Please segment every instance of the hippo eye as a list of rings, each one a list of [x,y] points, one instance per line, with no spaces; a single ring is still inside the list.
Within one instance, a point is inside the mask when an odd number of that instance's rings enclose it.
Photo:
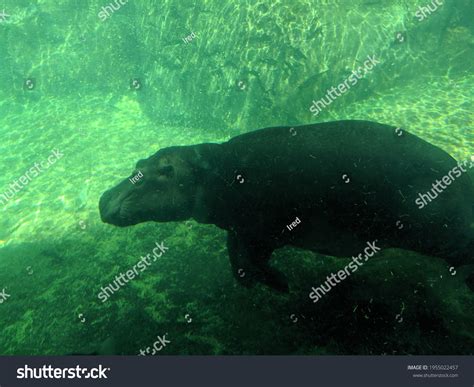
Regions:
[[[158,174],[162,176],[172,177],[174,173],[174,169],[173,166],[169,165],[162,167],[158,169]]]

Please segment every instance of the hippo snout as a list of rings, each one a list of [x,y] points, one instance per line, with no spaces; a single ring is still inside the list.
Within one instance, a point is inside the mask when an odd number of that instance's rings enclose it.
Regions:
[[[121,227],[124,227],[134,225],[143,221],[146,217],[143,213],[143,195],[139,191],[136,186],[127,179],[125,179],[117,185],[103,193],[99,200],[99,208],[101,220],[105,223]]]
[[[105,223],[114,224],[112,225],[117,225],[119,218],[120,210],[120,206],[117,200],[113,200],[114,195],[112,190],[107,190],[109,191],[104,192],[99,201],[99,208],[101,220]]]

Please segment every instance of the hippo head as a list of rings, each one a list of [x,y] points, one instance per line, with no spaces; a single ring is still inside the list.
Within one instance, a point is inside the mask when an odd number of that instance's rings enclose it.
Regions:
[[[185,157],[188,152],[181,147],[169,147],[161,150],[147,159],[138,161],[135,169],[131,175],[114,187],[105,192],[100,199],[99,206],[101,218],[103,222],[122,227],[134,225],[142,222],[151,221],[163,222],[184,220],[191,217],[194,205],[196,185],[192,167]]]

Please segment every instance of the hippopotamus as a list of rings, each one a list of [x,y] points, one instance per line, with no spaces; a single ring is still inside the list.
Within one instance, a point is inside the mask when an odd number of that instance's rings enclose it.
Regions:
[[[285,126],[266,128],[239,135],[226,142],[166,147],[146,159],[138,161],[131,175],[102,195],[99,205],[102,221],[120,227],[125,227],[148,221],[159,222],[183,221],[191,218],[200,223],[213,224],[227,232],[227,247],[234,278],[246,287],[262,283],[282,292],[289,291],[285,275],[270,266],[269,261],[274,250],[288,245],[335,257],[350,257],[359,253],[371,241],[376,241],[379,249],[393,248],[409,250],[429,256],[442,258],[450,265],[456,267],[474,262],[474,185],[468,171],[474,164],[468,161],[460,163],[443,150],[401,128],[368,121],[346,120],[289,127]]]

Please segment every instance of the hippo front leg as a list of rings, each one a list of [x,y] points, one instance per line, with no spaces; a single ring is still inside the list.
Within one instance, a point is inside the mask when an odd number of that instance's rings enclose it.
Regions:
[[[227,245],[233,274],[240,284],[246,287],[254,286],[258,281],[281,292],[287,292],[289,291],[286,277],[282,273],[268,265],[273,249],[260,243],[249,241],[239,236],[234,231],[228,231]]]

